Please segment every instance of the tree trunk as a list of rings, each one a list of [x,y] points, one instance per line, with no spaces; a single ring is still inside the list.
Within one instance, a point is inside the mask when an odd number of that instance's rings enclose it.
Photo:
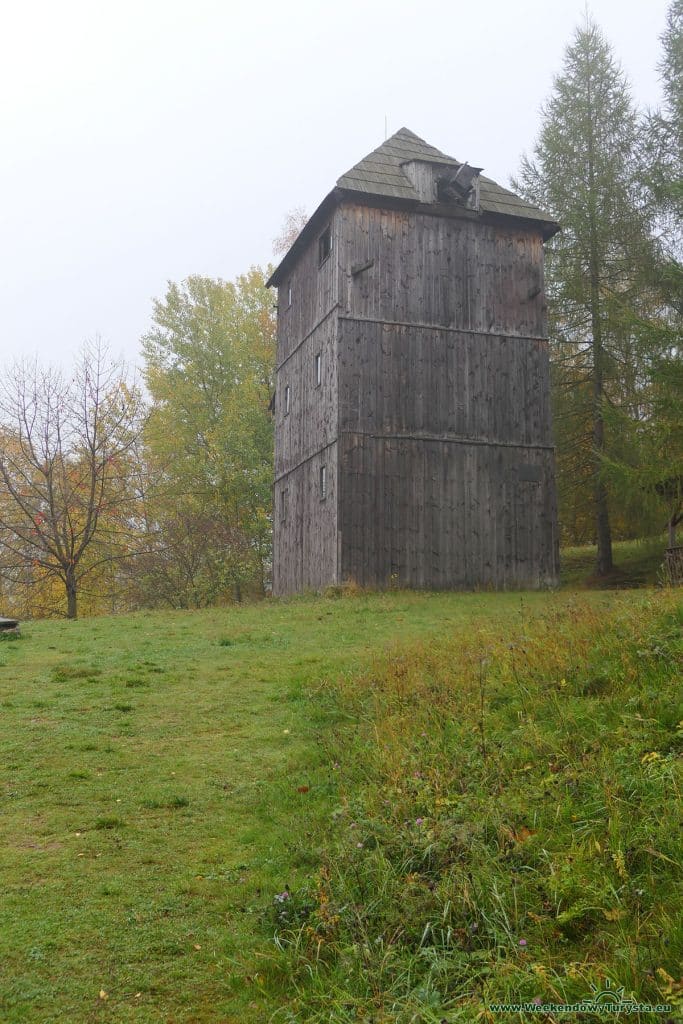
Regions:
[[[594,501],[596,520],[596,575],[606,576],[613,568],[612,543],[609,516],[607,489],[601,476],[602,470],[602,459],[605,446],[604,429],[604,421],[602,412],[603,390],[603,373],[602,366],[603,358],[599,307],[596,313],[592,313],[593,325],[593,357],[594,363],[593,400],[593,440],[595,456],[594,461]]]
[[[77,619],[77,584],[75,576],[72,572],[68,572],[66,577],[65,584],[67,600],[67,618],[72,619]]]
[[[604,361],[601,307],[601,288],[596,207],[596,195],[594,173],[594,146],[592,126],[591,91],[588,85],[589,119],[588,152],[589,192],[590,266],[590,304],[593,362],[593,413],[594,475],[594,501],[596,520],[596,575],[601,576],[607,575],[613,568],[613,561],[607,490],[602,477],[602,460],[605,447],[604,422],[602,409],[604,384]]]

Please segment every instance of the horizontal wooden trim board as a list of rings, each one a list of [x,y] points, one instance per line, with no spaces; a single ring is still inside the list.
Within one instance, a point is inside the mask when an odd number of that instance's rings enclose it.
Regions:
[[[430,330],[456,334],[467,334],[480,335],[486,337],[491,336],[505,338],[514,338],[525,340],[548,342],[548,336],[526,335],[504,331],[490,331],[448,326],[430,323],[389,320],[345,314],[339,314],[339,320],[354,322],[376,324],[393,327],[403,327]]]
[[[532,450],[540,450],[555,451],[555,445],[509,441],[488,440],[460,435],[417,433],[379,433],[349,430],[340,431],[340,437],[347,436],[367,437],[378,440],[405,440],[438,442],[495,447],[505,447],[520,448]]]
[[[301,347],[330,316],[337,308],[340,303],[336,302],[307,333],[285,358],[275,367],[277,373]]]
[[[338,439],[335,438],[300,461],[294,466],[278,475],[278,476],[274,478],[274,485],[297,470],[299,468],[318,456],[337,443]]]
[[[334,445],[344,437],[367,437],[374,440],[411,441],[446,443],[492,447],[513,448],[532,450],[555,451],[555,445],[506,441],[493,441],[457,435],[441,435],[414,433],[375,433],[363,431],[342,430],[340,436],[301,460],[294,466],[274,478],[274,484],[290,475],[302,466]]]

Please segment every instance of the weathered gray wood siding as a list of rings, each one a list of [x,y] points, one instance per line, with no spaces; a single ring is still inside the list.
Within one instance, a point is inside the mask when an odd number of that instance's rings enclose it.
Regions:
[[[341,313],[394,322],[423,323],[491,333],[546,337],[546,327],[542,272],[543,250],[540,231],[499,227],[473,218],[439,216],[409,211],[380,210],[369,206],[345,205],[341,209],[341,259],[346,269],[345,286],[340,297]],[[374,263],[367,270],[352,276],[351,269],[372,259]]]
[[[342,576],[367,586],[397,585],[433,589],[538,587],[555,583],[556,574],[554,519],[554,492],[546,483],[552,472],[553,455],[550,449],[530,449],[522,455],[516,447],[465,444],[434,440],[393,439],[347,434],[340,443]],[[537,480],[523,479],[532,474]]]
[[[274,536],[273,591],[276,595],[299,593],[308,589],[322,589],[338,580],[337,533],[338,471],[337,462],[337,443],[333,442],[275,483],[274,510]],[[326,469],[327,494],[323,501],[320,494],[320,470],[323,465]],[[281,496],[286,491],[286,514],[283,522]]]
[[[337,227],[334,216],[331,221],[332,253],[320,266],[317,235],[302,255],[289,278],[278,290],[278,331],[275,418],[275,450],[273,592],[280,595],[319,588],[338,580],[337,535],[337,455],[336,446],[338,421],[337,336],[336,306],[339,287]],[[327,494],[323,501],[320,496],[320,467],[325,465]],[[320,355],[321,383],[317,383],[315,358]],[[289,412],[286,408],[286,388],[289,392]]]
[[[338,415],[337,344],[337,319],[330,315],[291,355],[278,370],[276,392],[276,435],[275,480],[290,472],[316,452],[327,446],[337,438]],[[321,384],[316,384],[316,356],[320,356],[321,368]],[[285,409],[286,387],[290,389],[290,409],[288,414]]]
[[[549,402],[549,378],[540,233],[458,218],[344,205],[340,224],[339,394],[341,575],[367,585],[396,584],[416,587],[541,586],[556,582],[558,558],[553,457]]]
[[[547,341],[467,333],[341,318],[340,323],[339,362],[339,425],[341,431],[394,433],[405,432],[417,435],[450,436],[524,445],[551,445]]]

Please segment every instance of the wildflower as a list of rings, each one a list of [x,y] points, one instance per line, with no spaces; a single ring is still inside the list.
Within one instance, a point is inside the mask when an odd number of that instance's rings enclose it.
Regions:
[[[615,865],[618,874],[623,880],[627,880],[629,876],[626,867],[624,854],[622,850],[618,850],[611,854],[611,858]]]
[[[357,848],[362,849],[364,845],[363,842],[359,842],[356,844]]]
[[[521,938],[518,943],[520,947],[526,947],[527,945],[527,941],[525,938]]]
[[[420,817],[419,817],[415,820],[415,824],[419,826],[421,826],[423,823],[424,819]]]
[[[279,903],[283,903],[290,899],[290,893],[286,890],[280,893],[279,893],[274,896],[274,901]]]

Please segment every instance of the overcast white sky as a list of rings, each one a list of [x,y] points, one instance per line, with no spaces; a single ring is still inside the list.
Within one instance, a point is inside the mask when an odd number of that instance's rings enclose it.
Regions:
[[[390,133],[404,125],[453,156],[482,167],[504,185],[537,134],[539,109],[561,67],[563,50],[584,14],[584,0],[412,0],[346,0],[338,4],[309,0],[133,0],[0,0],[0,364],[15,354],[66,362],[85,339],[100,333],[115,351],[136,362],[140,336],[149,326],[153,298],[163,296],[167,282],[198,273],[230,279],[254,264],[267,264],[286,212],[299,204],[311,212],[343,172],[383,141],[386,116]],[[656,70],[667,0],[592,0],[589,8],[611,42],[632,83],[639,105],[656,105],[660,92]]]

